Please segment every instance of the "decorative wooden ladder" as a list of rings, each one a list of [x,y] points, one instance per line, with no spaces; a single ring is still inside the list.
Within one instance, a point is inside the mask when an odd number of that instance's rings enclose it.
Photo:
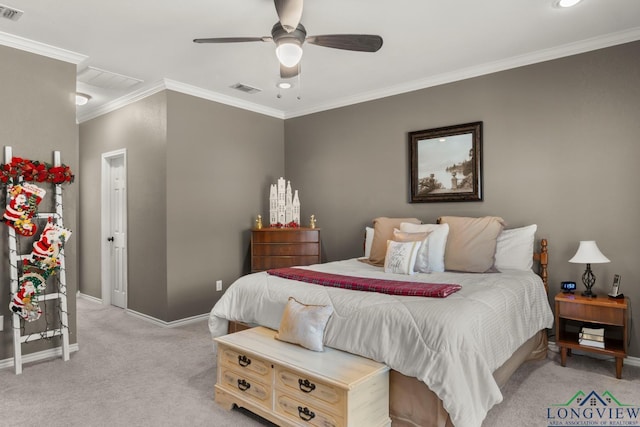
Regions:
[[[12,313],[14,360],[15,374],[22,374],[22,350],[21,345],[28,342],[60,336],[62,337],[62,357],[64,361],[68,361],[70,357],[66,286],[66,278],[64,248],[61,248],[59,256],[60,268],[56,274],[58,278],[57,292],[47,292],[38,297],[38,302],[44,302],[50,300],[59,299],[60,315],[60,325],[56,328],[44,330],[22,335],[21,317],[16,313]],[[9,248],[10,274],[10,289],[12,298],[18,291],[19,284],[18,269],[18,263],[22,263],[24,259],[29,258],[29,254],[18,254],[16,231],[8,226],[9,234],[8,244]],[[55,188],[55,212],[43,213],[38,213],[33,217],[40,218],[53,218],[55,225],[63,227],[63,201],[61,184],[52,184]],[[5,145],[5,164],[12,162],[12,148]],[[60,151],[54,151],[54,166],[60,166]],[[7,206],[10,201],[8,193],[6,197]]]

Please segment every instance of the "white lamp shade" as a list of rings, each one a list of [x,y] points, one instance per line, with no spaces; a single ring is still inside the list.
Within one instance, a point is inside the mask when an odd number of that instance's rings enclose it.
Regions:
[[[595,241],[580,241],[579,247],[575,255],[568,261],[571,263],[589,264],[600,263],[607,263],[611,261],[603,255],[597,246]]]
[[[296,43],[288,42],[283,42],[278,45],[276,49],[276,55],[282,65],[289,68],[294,66],[298,64],[302,56],[303,51],[300,45]]]

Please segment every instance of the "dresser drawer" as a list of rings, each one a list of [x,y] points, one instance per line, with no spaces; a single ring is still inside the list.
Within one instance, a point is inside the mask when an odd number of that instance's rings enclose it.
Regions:
[[[276,365],[275,373],[276,377],[276,387],[282,390],[286,393],[297,397],[307,402],[311,402],[314,399],[334,408],[333,412],[341,413],[344,406],[346,397],[344,390],[292,370],[287,369]]]
[[[292,243],[288,244],[253,244],[253,256],[293,256],[297,255],[304,256],[306,255],[315,256],[319,255],[319,244],[315,243]]]
[[[319,427],[340,427],[344,426],[344,419],[331,413],[320,407],[313,404],[311,400],[300,399],[289,395],[279,390],[276,390],[275,405],[275,412],[294,422],[298,425],[309,425]]]
[[[277,268],[283,268],[316,264],[320,263],[319,256],[293,256],[291,257],[252,257],[252,271],[260,271]]]
[[[310,230],[296,229],[264,229],[260,230],[252,230],[252,242],[257,243],[285,243],[320,242],[319,229]]]
[[[222,345],[218,347],[219,357],[218,359],[220,364],[230,368],[245,375],[251,375],[265,382],[269,382],[270,380],[271,363],[254,356],[239,352],[231,348]]]

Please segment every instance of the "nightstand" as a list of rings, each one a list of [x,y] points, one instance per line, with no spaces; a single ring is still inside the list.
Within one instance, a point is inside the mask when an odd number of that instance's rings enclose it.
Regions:
[[[276,268],[280,268],[321,263],[321,249],[320,228],[263,228],[261,229],[253,229],[251,235],[251,273]]]
[[[612,299],[605,295],[599,295],[596,299],[576,294],[560,293],[555,296],[556,334],[556,343],[560,349],[562,367],[566,365],[566,356],[574,349],[616,357],[616,377],[620,379],[623,365],[623,360],[627,354],[628,328],[628,298]],[[579,341],[579,333],[582,326],[605,328],[605,343],[603,348],[581,345]]]

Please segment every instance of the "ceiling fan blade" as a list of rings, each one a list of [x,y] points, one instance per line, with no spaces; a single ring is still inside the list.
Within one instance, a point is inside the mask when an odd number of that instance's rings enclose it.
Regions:
[[[287,67],[281,64],[280,65],[280,77],[284,79],[286,79],[294,77],[298,75],[300,71],[300,63],[292,67]]]
[[[259,41],[264,42],[273,41],[272,37],[268,36],[264,36],[262,37],[228,37],[206,38],[198,38],[193,40],[193,42],[198,43],[225,43],[248,42],[255,42]]]
[[[294,31],[300,22],[303,8],[303,0],[274,0],[276,10],[280,23],[287,33]]]
[[[354,51],[369,52],[375,52],[379,50],[383,43],[383,38],[377,35],[355,34],[334,34],[332,35],[327,35],[311,36],[307,37],[305,41],[309,43],[325,47]]]

